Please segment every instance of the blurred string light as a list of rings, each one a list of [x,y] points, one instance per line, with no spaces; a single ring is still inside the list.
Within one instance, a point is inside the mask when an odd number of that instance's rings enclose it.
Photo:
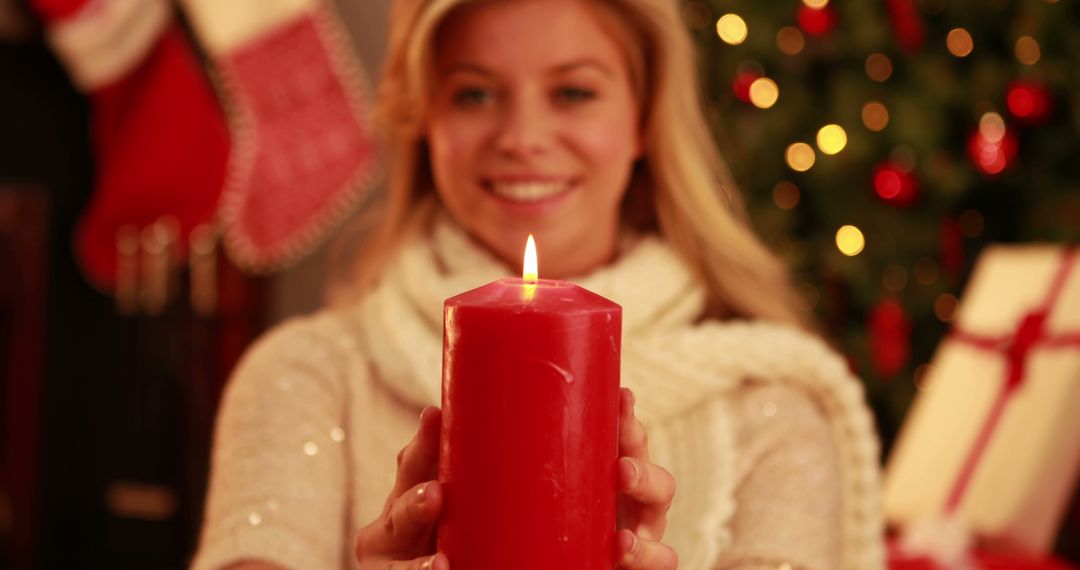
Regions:
[[[985,221],[983,215],[975,209],[969,209],[962,212],[959,217],[959,221],[962,233],[967,237],[972,238],[976,237],[983,232],[985,225]]]
[[[766,109],[772,107],[778,99],[779,95],[779,90],[777,84],[771,79],[765,77],[761,77],[752,82],[749,89],[749,97],[752,104],[759,108]]]
[[[821,4],[820,8],[811,7],[809,2],[805,2],[799,8],[796,17],[799,27],[807,34],[811,36],[821,37],[827,35],[836,27],[838,19],[835,10],[825,2],[812,2]]]
[[[1036,81],[1022,78],[1011,83],[1007,89],[1006,96],[1006,104],[1011,114],[1022,122],[1029,123],[1037,123],[1048,117],[1051,111],[1052,103],[1051,95],[1044,85]]]
[[[748,28],[745,20],[736,14],[729,13],[722,16],[717,20],[716,27],[717,33],[721,40],[730,45],[738,45],[744,42],[748,35]]]
[[[868,76],[873,80],[879,82],[884,82],[892,75],[893,67],[891,60],[885,55],[881,53],[873,53],[867,57],[865,64],[865,70]]]
[[[784,210],[790,210],[797,206],[800,200],[800,190],[795,184],[789,181],[781,181],[774,186],[773,191],[773,201],[778,207]]]
[[[787,26],[779,30],[776,37],[776,43],[779,50],[786,55],[795,55],[801,52],[805,46],[805,38],[802,32],[797,28],[793,26]]]
[[[1006,133],[1006,128],[1004,120],[1001,115],[995,112],[987,112],[980,118],[979,127],[979,133],[983,138],[992,143],[998,143],[1003,139]]]
[[[836,246],[841,253],[847,256],[855,256],[862,252],[865,247],[865,239],[863,233],[856,227],[852,225],[843,225],[836,233],[835,238]]]
[[[930,285],[936,282],[939,276],[940,270],[937,261],[930,257],[923,257],[916,261],[914,270],[915,280],[922,285]]]
[[[830,0],[803,0],[803,3],[808,7],[814,9],[822,9],[826,7],[829,1]]]
[[[750,88],[753,83],[761,77],[755,73],[747,71],[737,74],[733,83],[732,89],[737,98],[746,103],[751,103],[750,94]]]
[[[882,273],[882,284],[885,289],[892,293],[898,293],[904,289],[908,280],[908,272],[903,266],[895,263],[886,266]]]
[[[1020,63],[1030,66],[1038,62],[1041,56],[1041,51],[1038,43],[1032,36],[1022,36],[1016,42],[1014,51],[1017,59]]]
[[[947,33],[946,43],[948,51],[953,55],[957,57],[965,57],[971,53],[974,47],[973,40],[969,32],[962,28],[956,28]]]
[[[934,305],[934,312],[936,317],[943,322],[951,322],[955,318],[959,305],[959,301],[954,295],[947,293],[941,293],[936,297]]]
[[[737,67],[735,76],[732,87],[733,91],[737,98],[750,105],[750,88],[753,82],[765,75],[763,67],[757,62],[752,60],[748,60],[740,63]]]
[[[925,0],[920,2],[921,8],[928,14],[941,14],[946,9],[946,0]]]
[[[970,138],[968,146],[969,155],[977,168],[984,173],[990,175],[995,175],[1004,171],[1016,154],[1018,147],[1015,136],[1009,132],[1001,115],[995,112],[986,112],[980,119],[978,130]]]
[[[885,105],[877,101],[870,101],[863,105],[861,114],[862,122],[869,130],[877,132],[882,130],[888,125],[889,119],[889,114]]]
[[[835,155],[844,149],[847,143],[847,135],[843,128],[836,124],[829,124],[824,126],[818,131],[816,139],[819,149],[827,155]]]
[[[915,150],[911,145],[905,144],[899,144],[890,151],[889,160],[900,169],[905,172],[911,172],[917,167],[917,158]]]
[[[882,169],[875,173],[874,182],[876,193],[884,199],[891,199],[896,197],[901,193],[902,185],[901,178],[898,172],[892,169]]]
[[[792,169],[798,172],[804,172],[810,169],[814,164],[816,160],[816,156],[812,147],[808,144],[804,142],[797,142],[788,146],[785,153],[785,159],[788,166]]]
[[[875,166],[873,173],[873,188],[876,194],[884,201],[898,207],[909,207],[917,201],[919,196],[918,182],[911,170],[901,163],[891,160]]]

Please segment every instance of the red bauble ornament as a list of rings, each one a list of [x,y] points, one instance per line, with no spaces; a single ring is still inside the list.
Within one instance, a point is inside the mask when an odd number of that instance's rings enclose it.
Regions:
[[[981,130],[977,130],[970,136],[967,147],[969,157],[974,165],[979,171],[988,176],[994,176],[1001,173],[1011,166],[1018,151],[1018,143],[1015,135],[1010,130],[1006,130],[998,137],[988,138]]]
[[[836,12],[830,4],[822,8],[812,8],[804,4],[801,5],[797,14],[797,19],[799,27],[807,34],[811,36],[823,36],[829,33],[836,27],[838,19]]]
[[[1052,109],[1052,98],[1048,89],[1041,83],[1030,80],[1016,80],[1010,84],[1006,91],[1006,103],[1010,113],[1018,122],[1029,125],[1042,123],[1048,118]]]
[[[914,0],[889,0],[885,3],[891,27],[899,45],[903,51],[910,53],[920,50],[925,42],[925,32],[922,19]]]
[[[877,373],[882,377],[887,379],[895,376],[902,370],[908,359],[910,352],[910,337],[913,325],[898,301],[891,299],[885,299],[872,309],[868,324],[872,363]]]
[[[903,168],[892,162],[885,162],[876,166],[873,172],[873,187],[876,194],[883,200],[896,207],[907,207],[913,205],[917,200],[919,196],[918,179],[908,170]]]

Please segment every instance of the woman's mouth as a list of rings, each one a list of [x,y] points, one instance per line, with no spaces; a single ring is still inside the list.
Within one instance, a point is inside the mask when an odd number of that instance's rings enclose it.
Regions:
[[[484,182],[484,187],[498,197],[507,200],[520,203],[534,203],[554,198],[571,191],[576,184],[574,180],[568,179],[558,180],[489,180]]]

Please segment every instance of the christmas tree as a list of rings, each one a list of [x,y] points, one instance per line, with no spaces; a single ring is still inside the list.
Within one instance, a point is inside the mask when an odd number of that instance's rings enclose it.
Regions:
[[[802,295],[863,377],[888,448],[937,345],[953,320],[965,282],[980,249],[991,242],[1080,242],[1080,20],[1076,3],[1043,0],[831,2],[827,0],[784,1],[720,0],[684,2],[684,19],[699,43],[704,91],[712,128],[743,192],[758,231],[791,263]]]

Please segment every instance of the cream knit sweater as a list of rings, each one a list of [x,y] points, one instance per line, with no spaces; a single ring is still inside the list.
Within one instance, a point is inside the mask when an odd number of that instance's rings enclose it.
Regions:
[[[701,287],[675,254],[654,236],[625,240],[618,261],[576,281],[624,307],[623,385],[635,390],[638,414],[648,429],[652,460],[672,472],[678,484],[664,541],[678,551],[682,570],[721,568],[759,569],[874,570],[884,567],[877,467],[878,448],[860,386],[843,361],[819,340],[787,327],[760,322],[697,322],[705,298]],[[507,274],[505,268],[444,217],[429,232],[405,247],[381,284],[356,307],[292,321],[266,336],[250,350],[227,387],[216,431],[212,476],[202,537],[193,569],[212,569],[245,559],[262,559],[289,568],[352,569],[352,534],[378,516],[393,482],[396,453],[415,433],[420,408],[440,402],[442,300]]]

